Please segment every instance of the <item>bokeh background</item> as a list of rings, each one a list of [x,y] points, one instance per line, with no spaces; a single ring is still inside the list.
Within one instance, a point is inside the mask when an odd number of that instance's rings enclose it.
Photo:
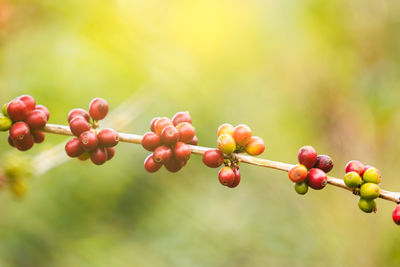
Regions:
[[[347,160],[357,159],[380,168],[383,174],[383,188],[400,192],[399,164],[400,146],[400,1],[332,0],[275,1],[269,0],[184,0],[76,0],[60,1],[38,0],[1,1],[0,6],[0,98],[4,103],[21,94],[30,94],[51,110],[51,123],[65,124],[68,111],[76,107],[86,107],[94,96],[106,98],[113,110],[129,98],[129,108],[138,107],[131,115],[129,125],[115,129],[141,134],[147,131],[149,122],[155,115],[171,116],[177,111],[190,110],[201,145],[215,147],[217,127],[223,123],[248,124],[255,134],[263,137],[268,147],[262,157],[295,164],[298,148],[305,144],[313,145],[319,153],[331,155],[336,163],[332,175],[342,178]],[[391,218],[394,203],[378,200],[378,214],[364,214],[357,208],[357,198],[348,192],[329,186],[322,191],[311,191],[305,196],[297,195],[286,173],[242,164],[242,184],[232,191],[218,184],[217,170],[204,167],[199,156],[193,156],[188,165],[176,175],[162,170],[154,174],[145,173],[142,165],[147,153],[139,145],[119,144],[115,159],[100,167],[73,159],[29,180],[29,192],[23,200],[15,200],[6,189],[0,192],[0,266],[400,266],[400,228],[395,226]],[[36,146],[25,155],[35,156],[67,141],[66,137],[48,135],[46,144]],[[7,133],[1,133],[0,156],[4,164],[11,150],[7,143]]]

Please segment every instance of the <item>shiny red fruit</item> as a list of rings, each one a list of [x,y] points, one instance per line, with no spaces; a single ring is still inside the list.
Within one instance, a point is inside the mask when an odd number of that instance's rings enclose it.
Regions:
[[[244,147],[247,145],[250,140],[252,136],[252,132],[250,128],[247,125],[241,124],[237,126],[236,126],[232,134],[233,138],[234,138],[237,145]]]
[[[164,163],[169,160],[172,156],[173,153],[172,152],[171,148],[168,147],[163,145],[156,148],[153,154],[153,158],[155,162],[159,164]]]
[[[86,151],[91,151],[97,148],[98,146],[98,139],[95,133],[90,131],[85,131],[79,136],[80,146]]]
[[[177,142],[173,150],[174,156],[177,159],[181,161],[186,161],[190,158],[191,154],[191,150],[189,146],[186,144],[182,142]]]
[[[345,172],[347,173],[352,172],[356,172],[360,175],[362,175],[364,171],[364,166],[360,161],[356,160],[352,160],[348,162],[345,167]]]
[[[70,122],[70,129],[73,134],[78,137],[84,132],[90,130],[90,125],[84,117],[80,116],[75,116]]]
[[[160,164],[156,163],[153,159],[153,154],[151,154],[145,159],[144,164],[144,166],[145,170],[151,173],[153,173],[159,170],[162,166],[162,164]]]
[[[239,169],[235,168],[233,168],[234,174],[235,172],[235,177],[234,182],[230,185],[228,185],[228,187],[233,188],[237,187],[239,184],[241,180],[241,175]]]
[[[77,109],[72,109],[68,114],[68,122],[69,124],[71,120],[77,116],[81,116],[85,118],[88,123],[90,121],[90,117],[89,113],[85,110],[80,108],[75,108]]]
[[[263,153],[265,149],[265,145],[263,139],[260,137],[256,136],[252,136],[250,139],[250,140],[246,146],[245,151],[250,155],[255,156],[259,155]]]
[[[174,173],[179,171],[185,164],[185,162],[179,160],[174,157],[172,157],[164,163],[164,167],[170,172],[172,172]]]
[[[224,160],[224,156],[222,152],[218,149],[213,149],[211,150],[207,150],[204,154],[202,159],[204,164],[209,167],[213,168],[217,168],[223,164]]]
[[[308,185],[312,188],[316,190],[319,190],[324,188],[327,184],[327,176],[325,172],[319,169],[315,168],[314,168],[310,170],[308,176]]]
[[[156,117],[152,119],[150,123],[150,130],[153,132],[155,132],[155,124],[160,118],[161,117]]]
[[[180,137],[179,141],[187,143],[193,139],[195,135],[195,129],[190,123],[186,122],[180,122],[176,127],[180,135]]]
[[[397,205],[393,211],[392,216],[394,222],[398,225],[400,225],[400,205]]]
[[[235,180],[235,176],[236,176],[234,171],[229,167],[223,167],[219,172],[218,177],[221,184],[225,186],[232,186]]]
[[[34,109],[36,110],[31,111],[27,117],[25,121],[30,127],[32,130],[36,130],[41,129],[45,126],[47,122],[47,118],[46,114],[42,111],[38,109]]]
[[[191,125],[192,120],[190,115],[189,112],[178,112],[173,116],[172,121],[173,125],[176,126],[181,123],[184,122],[190,123]]]
[[[78,157],[83,154],[84,151],[83,148],[81,148],[79,139],[77,138],[73,138],[66,143],[65,148],[66,154],[70,157]]]
[[[10,135],[14,142],[15,141],[20,141],[24,140],[28,135],[29,137],[31,132],[29,126],[24,122],[15,122],[11,127],[9,131]]]
[[[108,161],[112,159],[114,157],[115,153],[115,148],[113,147],[106,147],[105,149],[107,153],[107,159]]]
[[[300,165],[296,165],[291,168],[288,174],[291,181],[295,183],[299,183],[303,181],[307,178],[308,172],[307,168],[303,165],[299,164]]]
[[[30,134],[29,134],[22,140],[14,140],[14,145],[18,150],[23,151],[29,150],[29,149],[33,147],[34,143],[34,139],[32,135]]]
[[[329,156],[325,155],[319,155],[318,154],[316,163],[314,167],[322,170],[326,173],[328,173],[331,171],[334,166],[333,160]]]
[[[36,105],[36,101],[35,100],[32,96],[28,95],[23,95],[17,98],[22,101],[25,105],[26,106],[27,114],[35,109]]]
[[[161,139],[165,145],[173,145],[177,143],[180,137],[179,131],[172,125],[168,125],[162,130],[161,135]]]
[[[160,136],[153,132],[148,132],[143,135],[143,137],[141,143],[143,147],[144,148],[149,151],[153,151],[158,147],[162,145],[162,141]]]
[[[108,158],[107,153],[105,149],[100,147],[97,147],[96,149],[90,152],[89,151],[91,161],[95,164],[97,165],[101,165],[105,163],[106,162]]]
[[[46,134],[42,131],[35,131],[31,133],[33,134],[32,135],[34,139],[35,144],[36,143],[42,143],[45,139]]]
[[[28,112],[27,113],[27,108],[24,102],[18,99],[15,99],[8,103],[7,108],[7,113],[9,118],[13,121],[21,121],[25,120],[26,117]]]
[[[196,146],[198,145],[198,139],[195,135],[192,140],[186,143],[188,144]]]
[[[111,129],[102,129],[97,135],[99,142],[99,144],[103,147],[112,147],[116,146],[119,142],[119,135],[115,130]]]
[[[164,128],[170,125],[173,125],[170,119],[166,117],[161,117],[163,118],[160,118],[155,122],[154,127],[155,133],[161,136],[161,134]]]
[[[105,118],[108,112],[109,107],[107,101],[101,98],[95,98],[90,102],[89,107],[89,113],[91,117],[95,120],[101,120]]]
[[[36,108],[35,109],[43,111],[46,115],[47,119],[47,121],[48,121],[50,117],[50,113],[49,111],[45,106],[41,105],[36,105]]]
[[[298,153],[298,159],[299,163],[303,165],[308,169],[310,169],[314,167],[317,161],[317,153],[315,149],[313,147],[309,146],[305,146],[301,148],[300,149]]]

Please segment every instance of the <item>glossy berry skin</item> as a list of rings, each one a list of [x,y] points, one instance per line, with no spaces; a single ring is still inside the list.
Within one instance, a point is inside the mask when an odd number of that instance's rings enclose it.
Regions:
[[[22,140],[14,140],[14,145],[18,150],[23,151],[29,150],[29,149],[33,147],[34,143],[34,139],[32,135],[30,134],[29,134]]]
[[[13,121],[24,121],[27,115],[27,109],[25,103],[18,99],[15,99],[8,103],[7,110],[8,117]]]
[[[379,170],[373,167],[370,167],[365,171],[363,175],[363,179],[365,182],[369,182],[373,183],[378,184],[381,182],[381,176]]]
[[[164,163],[169,160],[172,156],[173,152],[172,152],[171,148],[168,147],[163,145],[164,146],[161,146],[157,147],[153,153],[153,158],[156,163],[160,164]]]
[[[380,194],[380,190],[379,186],[373,183],[365,183],[361,186],[360,191],[360,196],[365,199],[369,200],[373,199],[378,198]]]
[[[254,156],[255,156],[259,155],[263,153],[265,149],[265,145],[263,139],[260,137],[256,136],[252,136],[250,140],[246,146],[245,151],[246,149],[247,154]]]
[[[155,124],[160,118],[161,117],[156,117],[152,119],[150,123],[150,130],[153,132],[155,132]]]
[[[111,129],[102,129],[97,135],[99,143],[102,147],[112,147],[116,146],[119,142],[119,135],[115,130]]]
[[[49,111],[45,106],[41,105],[36,105],[36,108],[34,109],[40,110],[44,112],[47,118],[47,122],[48,121],[50,117],[50,113]]]
[[[107,159],[108,161],[112,159],[114,157],[115,153],[115,148],[113,147],[106,147],[105,149],[107,153]]]
[[[392,216],[394,222],[398,225],[400,225],[400,205],[397,205],[393,211]]]
[[[32,130],[36,130],[41,129],[46,126],[47,121],[47,117],[45,113],[43,111],[35,109],[36,110],[31,111],[27,117],[25,121],[30,127]]]
[[[314,168],[310,170],[308,176],[308,185],[312,188],[316,190],[318,190],[322,189],[326,186],[327,182],[327,177],[326,173],[319,169],[315,168]]]
[[[32,96],[28,95],[23,95],[17,98],[22,101],[25,104],[26,108],[27,114],[35,109],[36,105],[36,101],[35,100]]]
[[[154,151],[157,147],[162,145],[162,141],[160,136],[153,132],[148,132],[143,135],[143,137],[141,143],[143,147],[144,148],[149,151]]]
[[[75,157],[79,157],[85,151],[81,148],[80,143],[80,142],[78,138],[73,138],[66,143],[65,148],[66,154],[70,157],[74,158]]]
[[[12,124],[12,120],[10,118],[6,117],[0,115],[0,131],[7,131],[11,128]]]
[[[27,136],[30,136],[30,129],[28,125],[24,122],[15,122],[10,129],[10,133],[9,131],[11,138],[15,141],[20,141],[24,140]]]
[[[218,177],[221,184],[225,186],[229,186],[233,185],[233,184],[235,180],[235,172],[231,169],[233,168],[227,167],[223,167],[219,172]]]
[[[162,166],[162,164],[160,164],[156,163],[153,159],[153,154],[151,154],[145,159],[144,164],[144,166],[145,170],[149,172],[149,173],[153,173],[159,170]]]
[[[34,142],[37,143],[42,143],[45,139],[46,134],[42,131],[35,131],[31,133],[34,139]]]
[[[318,154],[316,163],[314,167],[322,170],[326,173],[328,173],[333,169],[334,165],[333,161],[332,161],[331,157],[330,157],[326,155],[319,155]]]
[[[222,135],[218,137],[217,144],[218,149],[222,151],[222,152],[226,154],[230,154],[234,152],[236,148],[236,143],[234,139],[231,135],[226,134],[222,134]]]
[[[88,131],[84,131],[79,137],[80,146],[81,146],[83,150],[87,151],[91,151],[97,148],[98,144],[99,143],[98,138],[94,132]]]
[[[180,137],[179,131],[172,125],[168,125],[162,130],[161,135],[161,140],[162,140],[164,144],[172,146],[173,145],[177,143]]]
[[[252,136],[252,132],[250,128],[247,125],[241,124],[237,126],[236,126],[232,134],[233,137],[237,145],[240,146],[245,147],[248,143],[250,140]]]
[[[8,137],[8,142],[11,147],[12,147],[16,146],[14,144],[14,142],[11,136],[9,134]]]
[[[306,182],[307,181],[302,181],[304,182],[296,183],[294,184],[294,188],[297,193],[301,195],[305,195],[308,191],[308,186]]]
[[[185,111],[187,112],[179,112],[174,115],[172,119],[172,122],[174,126],[176,126],[181,123],[184,122],[186,122],[190,124],[192,123],[192,120],[190,115],[189,112]]]
[[[345,167],[345,172],[348,173],[353,171],[359,173],[357,174],[361,175],[363,174],[364,166],[360,161],[356,160],[352,160],[348,162]]]
[[[70,122],[70,129],[73,134],[78,137],[84,132],[89,131],[90,129],[90,125],[84,117],[80,116],[75,116]]]
[[[173,125],[170,119],[166,117],[162,117],[156,121],[154,125],[154,129],[155,133],[161,136],[161,134],[164,128],[170,125]]]
[[[192,140],[186,143],[188,144],[196,146],[198,145],[198,139],[195,135]]]
[[[356,188],[361,185],[363,181],[362,180],[361,176],[356,172],[348,172],[350,173],[346,173],[346,175],[344,177],[344,182],[346,185],[347,186],[351,188]]]
[[[235,127],[233,125],[226,123],[221,125],[220,125],[217,131],[217,136],[219,136],[223,134],[226,134],[233,135],[234,129],[235,131]]]
[[[97,147],[96,149],[90,152],[89,151],[91,161],[96,165],[100,165],[104,164],[107,160],[108,158],[107,153],[105,149],[100,147]]]
[[[187,143],[193,139],[195,135],[195,129],[190,123],[186,122],[180,122],[176,127],[176,128],[178,131],[180,136],[179,141]]]
[[[174,157],[178,160],[183,161],[188,161],[191,155],[191,151],[190,147],[186,144],[182,142],[177,142],[173,150]]]
[[[365,198],[360,197],[358,203],[358,205],[361,210],[366,213],[376,212],[376,204],[375,200],[371,199],[372,200],[363,199]]]
[[[71,120],[77,116],[81,116],[86,119],[87,122],[90,122],[90,115],[86,110],[79,108],[75,108],[77,109],[72,109],[68,114],[68,122],[69,124]]]
[[[235,175],[234,182],[230,185],[228,185],[228,187],[233,188],[237,187],[239,184],[241,180],[241,175],[239,169],[235,168],[233,168],[233,171]]]
[[[299,183],[303,181],[307,178],[308,172],[307,168],[303,165],[294,165],[290,170],[288,174],[289,175],[289,179],[295,183]]]
[[[224,162],[224,157],[223,152],[217,149],[210,149],[212,150],[207,150],[204,154],[202,159],[204,164],[209,167],[212,168],[217,168],[221,166]]]
[[[95,98],[90,102],[89,107],[89,113],[91,117],[95,120],[101,120],[105,118],[108,112],[109,107],[107,101],[101,98]]]
[[[174,157],[169,158],[164,164],[164,166],[167,170],[168,171],[174,173],[179,171],[183,167],[185,163],[184,162],[179,160]]]
[[[298,152],[298,162],[303,165],[306,166],[307,169],[310,169],[314,167],[317,161],[317,153],[315,149],[313,147],[309,146],[303,146]]]

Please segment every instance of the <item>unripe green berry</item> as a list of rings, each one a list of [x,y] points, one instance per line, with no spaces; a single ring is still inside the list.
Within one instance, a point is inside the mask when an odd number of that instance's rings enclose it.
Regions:
[[[371,167],[366,170],[363,175],[363,180],[366,182],[368,182],[372,183],[379,184],[381,180],[381,176],[379,170],[378,170],[375,168]]]
[[[366,183],[362,185],[360,189],[360,196],[365,199],[369,200],[377,198],[380,194],[380,190],[379,186],[373,183]]]
[[[219,136],[217,141],[217,145],[219,149],[220,150],[224,153],[226,154],[230,154],[234,152],[236,148],[236,143],[234,139],[231,135],[227,134],[223,134]]]
[[[8,117],[7,108],[8,104],[7,103],[3,105],[2,110],[2,114],[7,117]]]
[[[303,195],[307,193],[308,191],[308,186],[306,182],[304,180],[303,182],[297,183],[294,184],[294,188],[297,193],[301,195]]]
[[[7,131],[11,128],[12,124],[12,120],[7,117],[0,115],[0,131]]]
[[[360,175],[356,172],[352,171],[352,172],[347,173],[344,178],[344,182],[348,187],[352,188],[356,188],[360,185],[362,184],[362,179]]]
[[[363,211],[367,213],[376,212],[376,204],[375,200],[371,199],[372,200],[363,199],[365,198],[360,197],[358,203],[359,208]]]

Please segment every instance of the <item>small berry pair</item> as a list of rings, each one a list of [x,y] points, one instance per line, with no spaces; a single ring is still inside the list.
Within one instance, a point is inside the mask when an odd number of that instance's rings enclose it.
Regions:
[[[238,167],[236,166],[232,167],[226,166],[222,168],[221,168],[218,175],[219,181],[221,184],[230,188],[234,188],[238,186],[240,182],[241,178],[240,172]]]
[[[65,150],[68,156],[75,158],[76,157],[82,160],[87,160],[89,157],[93,163],[97,165],[101,165],[112,158],[114,157],[115,151],[114,147],[119,143],[119,135],[114,129],[104,129],[99,131],[97,130],[98,124],[98,120],[101,120],[105,118],[108,112],[108,104],[106,100],[99,98],[95,98],[90,103],[89,108],[89,112],[83,109],[74,109],[69,112],[68,117],[69,126],[71,131],[76,137],[68,141],[65,146]]]
[[[178,112],[173,116],[172,120],[166,117],[159,117],[153,118],[150,124],[150,129],[151,131],[144,134],[141,143],[146,150],[153,152],[144,160],[144,168],[151,173],[158,171],[163,165],[169,172],[177,172],[185,166],[191,155],[191,150],[190,145],[198,145],[198,140],[195,134],[195,128],[191,125],[192,120],[190,114],[187,112]]]
[[[34,143],[42,143],[45,138],[45,133],[41,130],[45,127],[50,115],[50,114],[47,108],[41,105],[36,105],[36,100],[31,96],[27,95],[23,95],[7,103],[3,106],[2,113],[0,117],[0,130],[5,131],[9,130],[8,143],[9,141],[10,146],[16,147],[19,151],[26,151],[33,147]]]

